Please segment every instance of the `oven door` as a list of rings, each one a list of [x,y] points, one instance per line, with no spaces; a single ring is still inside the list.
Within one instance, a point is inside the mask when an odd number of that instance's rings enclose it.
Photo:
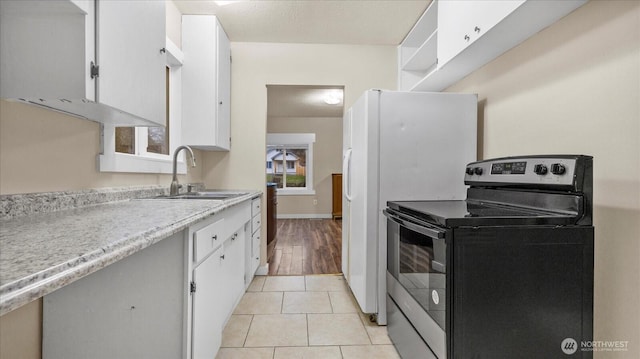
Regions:
[[[387,218],[387,292],[438,358],[446,358],[446,267],[447,261],[446,238],[450,235],[446,229],[423,222],[387,207],[383,212]]]

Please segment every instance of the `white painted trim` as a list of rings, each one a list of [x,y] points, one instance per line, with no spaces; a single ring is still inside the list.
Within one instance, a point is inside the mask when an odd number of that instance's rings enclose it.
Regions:
[[[315,133],[267,133],[266,140],[268,146],[279,146],[295,148],[301,146],[306,146],[307,150],[307,157],[306,188],[290,188],[278,189],[278,194],[287,195],[315,195],[313,179],[314,171],[314,159],[313,146],[316,137]]]
[[[109,155],[98,155],[98,164],[100,172],[118,172],[141,173],[155,173],[168,174],[172,173],[172,159],[147,157],[121,153],[113,153]],[[185,162],[183,161],[179,161],[177,167],[177,174],[187,174]]]
[[[258,267],[255,273],[255,275],[259,275],[263,276],[268,275],[269,271],[268,268],[269,264],[267,262],[265,265],[261,266]]]
[[[276,219],[331,219],[333,215],[329,214],[278,214]]]
[[[282,195],[286,196],[295,195],[314,195],[316,194],[315,190],[311,189],[306,189],[286,188],[278,188],[277,190],[277,194],[278,196]]]
[[[290,145],[309,144],[315,142],[315,133],[267,133],[267,145]]]
[[[173,67],[178,66],[182,66],[184,61],[184,54],[177,45],[175,45],[167,36],[166,41],[166,49],[167,63]]]

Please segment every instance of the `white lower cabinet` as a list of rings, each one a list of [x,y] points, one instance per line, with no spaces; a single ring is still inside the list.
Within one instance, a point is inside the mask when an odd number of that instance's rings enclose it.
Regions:
[[[253,262],[252,223],[251,201],[247,200],[217,213],[149,247],[45,296],[43,302],[43,358],[52,359],[95,358],[214,359],[220,347],[223,329],[245,291],[247,277],[253,277],[254,267],[245,265]]]
[[[193,358],[214,358],[217,351],[221,343],[222,330],[224,323],[224,292],[222,287],[225,281],[223,265],[224,263],[224,248],[220,247],[215,251],[193,270],[193,279],[194,283],[198,283],[193,294],[193,302],[192,317],[193,323],[192,346]]]
[[[184,231],[174,235],[45,296],[43,300],[43,323],[42,356],[48,359],[68,359],[159,358],[174,359],[184,357],[184,334],[185,278]]]
[[[195,359],[214,358],[221,344],[222,332],[235,307],[244,293],[246,273],[245,263],[249,260],[246,256],[245,241],[245,228],[248,228],[251,218],[250,201],[243,203],[225,210],[191,228],[188,235],[189,243],[190,272],[189,284],[191,297],[188,303],[188,341],[187,358]],[[202,248],[209,248],[204,254]]]

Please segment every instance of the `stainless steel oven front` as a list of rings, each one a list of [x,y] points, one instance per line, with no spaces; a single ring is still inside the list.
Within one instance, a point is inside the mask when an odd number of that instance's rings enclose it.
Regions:
[[[391,306],[395,305],[402,312],[388,318],[388,331],[393,340],[401,340],[405,334],[401,330],[401,314],[416,330],[428,347],[412,347],[405,353],[400,353],[403,358],[425,358],[436,357],[440,359],[446,358],[447,348],[446,331],[447,325],[447,240],[451,235],[450,230],[429,224],[387,208],[384,213],[387,218],[387,294],[392,299]]]

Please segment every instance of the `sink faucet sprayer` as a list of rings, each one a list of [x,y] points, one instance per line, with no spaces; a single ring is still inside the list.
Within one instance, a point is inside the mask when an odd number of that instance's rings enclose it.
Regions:
[[[196,167],[195,157],[192,150],[189,146],[183,145],[185,146],[178,146],[174,152],[173,159],[173,176],[172,181],[170,187],[170,196],[178,195],[181,185],[178,184],[177,175],[177,157],[179,152],[183,149],[188,150],[192,160],[192,167]]]

